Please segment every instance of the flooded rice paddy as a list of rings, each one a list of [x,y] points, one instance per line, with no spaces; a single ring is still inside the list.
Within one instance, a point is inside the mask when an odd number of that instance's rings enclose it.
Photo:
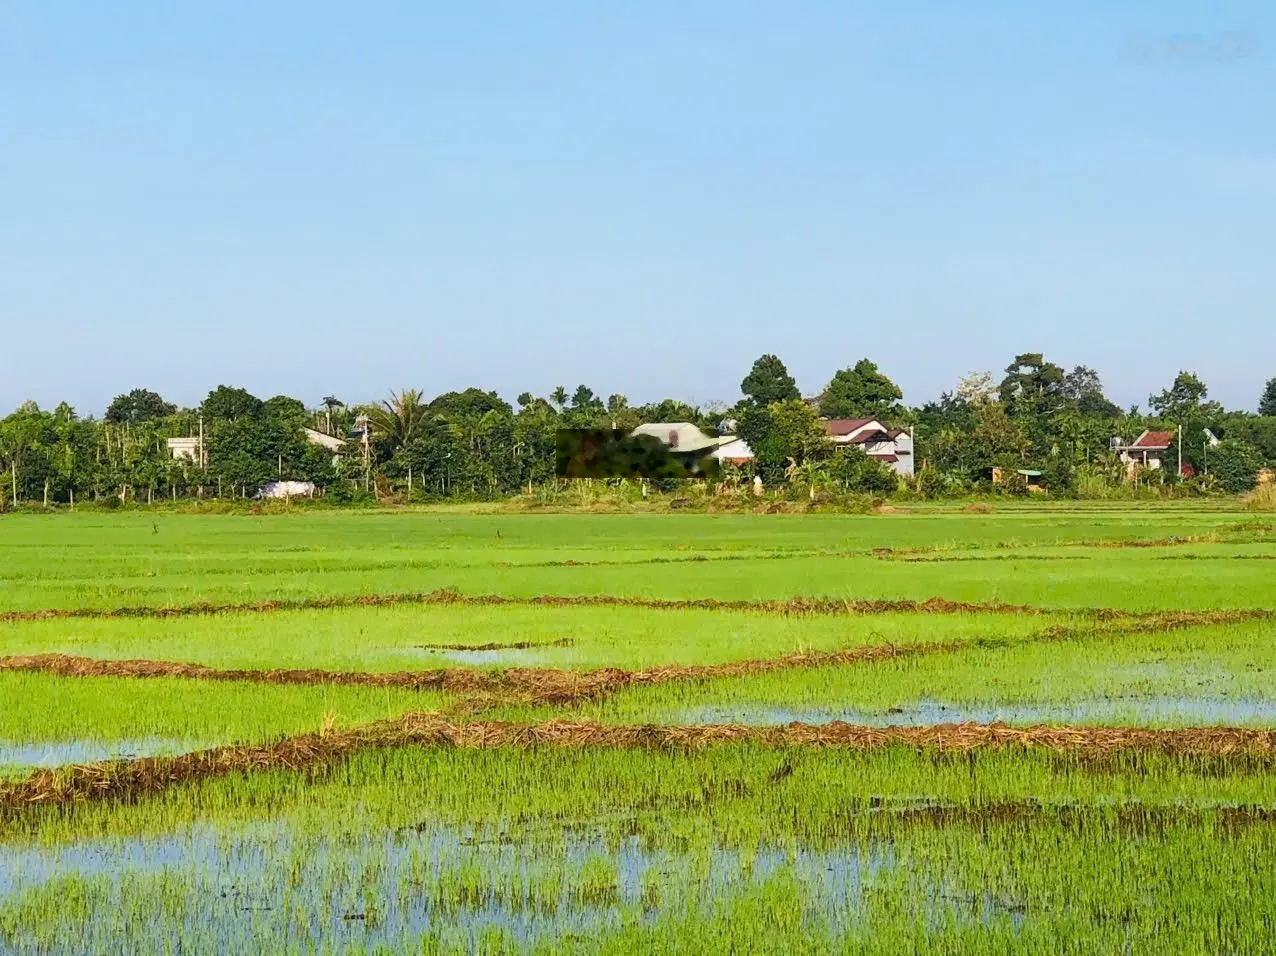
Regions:
[[[367,952],[1112,953],[1265,952],[1276,933],[1276,729],[1276,633],[1267,560],[1276,558],[1276,521],[1221,511],[755,516],[339,514],[236,517],[150,515],[4,516],[0,611],[0,694],[0,952],[261,952]],[[442,669],[462,675],[448,683],[372,680],[372,673]]]

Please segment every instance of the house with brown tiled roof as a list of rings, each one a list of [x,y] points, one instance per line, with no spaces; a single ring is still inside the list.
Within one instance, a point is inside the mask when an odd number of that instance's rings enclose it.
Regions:
[[[889,466],[902,477],[911,478],[914,474],[912,437],[908,432],[888,427],[876,419],[828,419],[823,422],[825,430],[836,446],[857,446],[863,449],[868,456]]]

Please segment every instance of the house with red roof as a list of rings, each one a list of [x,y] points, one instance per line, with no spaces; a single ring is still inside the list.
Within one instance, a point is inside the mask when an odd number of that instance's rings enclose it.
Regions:
[[[901,477],[910,478],[914,476],[913,445],[912,436],[903,430],[889,428],[876,419],[828,419],[823,422],[825,430],[836,446],[858,446],[870,457],[890,467]]]
[[[1179,463],[1179,436],[1176,431],[1146,430],[1132,443],[1128,445],[1115,438],[1111,449],[1118,454],[1120,461],[1126,464],[1128,477],[1133,478],[1142,470],[1157,470],[1167,467],[1179,467],[1182,475],[1190,477],[1195,474],[1195,469],[1187,462]],[[1218,439],[1206,429],[1207,442],[1212,445],[1218,444]]]

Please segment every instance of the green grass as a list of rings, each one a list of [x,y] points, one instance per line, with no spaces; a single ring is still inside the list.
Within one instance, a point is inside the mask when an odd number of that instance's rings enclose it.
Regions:
[[[231,743],[262,743],[288,735],[316,731],[324,727],[326,714],[333,716],[337,729],[409,712],[440,709],[447,701],[443,694],[360,687],[291,686],[160,678],[143,680],[109,677],[67,678],[35,673],[0,673],[0,772],[23,773],[27,766],[6,765],[20,751],[33,761],[47,755],[49,763],[90,762],[113,752],[118,744],[144,755],[173,753]]]
[[[1023,749],[944,753],[898,747],[869,752],[729,744],[694,753],[611,749],[371,749],[305,771],[263,770],[179,785],[130,801],[0,809],[0,951],[260,951],[263,939],[282,951],[564,952],[1137,953],[1266,952],[1275,933],[1276,763],[1258,756],[1174,756],[1148,751],[1082,755]],[[1201,505],[1081,507],[1008,502],[985,515],[922,506],[879,516],[497,514],[486,508],[264,515],[149,514],[0,515],[0,611],[337,598],[455,588],[472,595],[610,595],[660,599],[931,598],[1041,605],[1057,615],[903,614],[792,617],[726,610],[412,604],[147,618],[51,619],[0,623],[0,655],[61,652],[105,659],[150,658],[226,667],[386,671],[454,666],[643,667],[721,663],[804,651],[975,639],[978,647],[836,667],[640,688],[569,709],[512,709],[507,717],[687,722],[733,712],[762,720],[860,715],[880,724],[978,717],[1053,723],[1276,726],[1276,624],[1259,622],[1135,635],[1067,611],[1103,607],[1158,611],[1270,607],[1276,560],[1276,521]],[[0,674],[0,743],[160,742],[173,746],[260,741],[320,727],[329,713],[343,726],[451,703],[440,695],[366,689]],[[570,645],[458,656],[419,645],[565,642]],[[1065,642],[1032,640],[1059,623],[1078,629]],[[1151,547],[1097,547],[1104,542],[1143,542]]]
[[[878,725],[1000,720],[1013,725],[1043,724],[1174,727],[1223,725],[1276,728],[1276,622],[1255,623],[1143,634],[1093,634],[1075,640],[968,649],[957,653],[893,658],[854,666],[788,670],[734,678],[637,687],[573,708],[574,716],[610,723],[823,723],[834,719]],[[548,708],[519,709],[503,712],[510,719],[539,721],[554,715]]]
[[[713,664],[815,650],[836,650],[871,645],[971,639],[1021,640],[1061,621],[1064,617],[981,614],[936,615],[902,613],[871,616],[782,616],[768,613],[696,610],[655,610],[619,607],[405,606],[186,616],[166,619],[58,619],[0,624],[0,656],[56,652],[106,659],[142,658],[194,663],[223,668],[320,668],[330,670],[393,671],[465,666],[491,670],[525,665],[585,670],[607,666],[639,668],[671,664]],[[570,646],[462,653],[423,649],[421,645],[511,643],[545,644],[569,640]]]
[[[843,516],[443,515],[415,511],[394,515],[309,512],[290,516],[97,515],[0,516],[0,609],[175,604],[422,591],[452,586],[471,593],[542,594],[619,594],[674,597],[773,598],[818,594],[858,597],[948,597],[975,600],[998,599],[1072,606],[1143,606],[1133,582],[1164,574],[1177,599],[1197,606],[1242,605],[1260,595],[1269,570],[1260,562],[1223,562],[1206,569],[1153,562],[1156,554],[1097,550],[1084,562],[1013,562],[929,568],[859,557],[830,557],[882,548],[966,549],[1215,535],[1237,546],[1258,541],[1273,555],[1273,524],[1242,515],[1202,512],[1071,514]],[[582,566],[551,566],[574,560]]]

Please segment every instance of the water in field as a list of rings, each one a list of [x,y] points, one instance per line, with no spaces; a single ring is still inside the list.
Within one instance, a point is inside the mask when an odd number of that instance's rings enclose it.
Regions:
[[[777,726],[791,723],[824,724],[836,721],[867,727],[911,727],[950,723],[1004,723],[1020,725],[1086,725],[1276,727],[1276,700],[1173,696],[1118,696],[1043,704],[963,704],[925,700],[881,712],[842,707],[785,707],[748,703],[700,706],[658,716],[657,721],[668,724],[738,724],[756,726]]]
[[[126,913],[150,894],[168,896],[180,886],[180,926],[172,925],[173,911],[128,927],[130,944],[157,947],[176,929],[190,942],[237,953],[248,941],[287,931],[304,947],[306,940],[334,947],[403,947],[425,935],[441,931],[474,952],[493,931],[522,948],[617,930],[628,920],[650,923],[679,914],[689,902],[710,907],[782,875],[802,885],[809,918],[828,921],[858,907],[868,879],[893,864],[888,851],[850,846],[829,850],[763,846],[746,852],[719,848],[691,855],[675,847],[644,846],[636,836],[616,842],[560,830],[549,840],[515,840],[497,835],[428,826],[335,841],[295,835],[282,826],[262,825],[231,834],[206,825],[163,836],[89,840],[55,848],[0,847],[0,909],[58,880],[87,880],[100,911]],[[84,928],[83,945],[111,948],[125,928],[103,918]],[[6,940],[18,952],[39,950],[19,937]],[[301,927],[294,922],[298,910],[307,914]]]
[[[155,756],[171,756],[203,749],[206,745],[202,743],[155,737],[126,740],[77,740],[24,743],[0,743],[0,767],[35,769],[91,763],[108,760],[127,759]]]

